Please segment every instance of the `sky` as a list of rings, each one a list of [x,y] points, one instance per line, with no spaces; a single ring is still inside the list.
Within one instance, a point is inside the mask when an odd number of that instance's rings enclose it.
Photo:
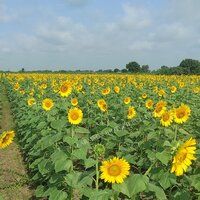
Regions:
[[[26,70],[36,70],[40,69],[57,70],[70,70],[85,69],[89,70],[123,68],[129,61],[136,61],[141,65],[148,64],[151,69],[156,69],[163,65],[172,66],[177,66],[184,58],[200,59],[200,0],[0,0],[0,70],[8,70],[19,71],[22,67]]]

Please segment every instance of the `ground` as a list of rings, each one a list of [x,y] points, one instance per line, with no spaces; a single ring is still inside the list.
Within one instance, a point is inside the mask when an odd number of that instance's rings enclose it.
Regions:
[[[23,162],[23,158],[18,145],[16,141],[14,141],[10,146],[4,149],[0,149],[0,199],[7,200],[27,200],[32,198],[32,195],[33,191],[30,187],[29,185],[29,181],[25,166]],[[1,86],[0,91],[0,133],[2,133],[2,131],[9,130],[13,130],[14,128],[14,124],[9,104],[8,100],[5,94],[5,91]]]

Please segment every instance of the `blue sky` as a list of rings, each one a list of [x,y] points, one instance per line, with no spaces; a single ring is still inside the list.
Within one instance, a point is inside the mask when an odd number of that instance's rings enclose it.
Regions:
[[[97,0],[0,0],[0,68],[6,70],[19,70],[23,67],[28,70],[47,69],[53,69],[57,70],[62,69],[91,69],[124,68],[125,64],[133,60],[138,61],[140,65],[149,64],[151,69],[156,69],[162,65],[175,66],[179,64],[182,59],[187,58],[200,59],[200,14],[199,10],[200,4],[200,0]]]

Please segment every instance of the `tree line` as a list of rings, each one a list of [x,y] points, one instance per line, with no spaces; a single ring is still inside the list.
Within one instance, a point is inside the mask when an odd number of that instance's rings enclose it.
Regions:
[[[158,69],[154,70],[150,70],[149,65],[141,65],[134,61],[127,63],[124,69],[114,68],[116,69],[110,69],[102,70],[104,69],[94,70],[54,70],[56,71],[48,70],[26,71],[24,67],[18,72],[23,73],[32,73],[30,72],[39,73],[137,73],[154,74],[173,75],[177,75],[186,74],[184,75],[191,74],[200,74],[200,62],[199,60],[189,59],[185,59],[181,61],[181,62],[178,66],[174,67],[165,66],[165,65],[162,66]],[[8,72],[10,73],[12,71],[5,71],[3,72]],[[1,73],[1,69],[0,71]]]

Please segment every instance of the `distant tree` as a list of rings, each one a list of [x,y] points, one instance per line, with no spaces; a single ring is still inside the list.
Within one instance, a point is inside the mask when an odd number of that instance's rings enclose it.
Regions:
[[[200,61],[192,59],[185,59],[180,63],[179,68],[180,66],[183,70],[184,74],[196,74],[200,73]]]
[[[122,69],[121,72],[123,73],[127,73],[129,71],[126,69]]]
[[[25,69],[23,68],[22,67],[21,72],[25,72]]]
[[[142,65],[141,70],[141,72],[148,73],[149,71],[149,66],[147,65]]]
[[[139,64],[137,62],[133,61],[134,62],[128,62],[130,63],[126,64],[126,69],[130,72],[134,73],[141,72],[141,68]]]
[[[120,70],[117,68],[115,68],[114,71],[116,73],[118,73]]]

